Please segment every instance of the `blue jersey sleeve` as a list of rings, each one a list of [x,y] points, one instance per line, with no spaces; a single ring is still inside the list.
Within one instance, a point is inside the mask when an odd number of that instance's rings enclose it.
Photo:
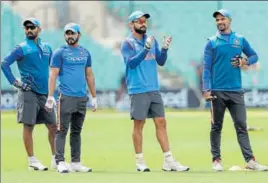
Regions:
[[[132,69],[134,69],[144,60],[146,56],[149,51],[149,50],[144,49],[138,53],[136,55],[134,48],[130,45],[132,44],[127,41],[128,40],[124,40],[121,46],[121,52],[122,54],[126,65]]]
[[[50,66],[52,67],[61,68],[62,66],[62,61],[63,63],[62,58],[62,49],[58,48],[60,49],[55,50],[52,55],[51,60]]]
[[[92,65],[91,55],[88,50],[88,56],[87,60],[86,67],[91,67]]]
[[[246,39],[244,37],[243,46],[243,50],[242,50],[244,54],[248,57],[248,61],[249,65],[254,64],[258,61],[258,56],[256,52],[254,50],[250,45]]]
[[[4,58],[3,62],[2,60],[1,68],[3,72],[10,84],[13,84],[16,80],[16,79],[12,73],[10,66],[11,65],[16,61],[19,61],[24,58],[22,57],[24,56],[22,48],[18,45]]]
[[[158,42],[155,40],[155,46],[156,60],[158,64],[158,65],[162,66],[166,63],[167,57],[167,49],[163,49],[162,47],[161,51],[160,51]]]
[[[203,71],[202,78],[203,90],[206,91],[211,89],[211,71],[213,60],[213,49],[210,41],[209,40],[206,44],[204,51],[203,69]]]

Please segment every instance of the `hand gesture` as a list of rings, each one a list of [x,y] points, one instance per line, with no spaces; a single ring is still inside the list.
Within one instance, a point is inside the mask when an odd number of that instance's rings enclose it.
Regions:
[[[149,50],[149,48],[150,50],[154,39],[154,37],[152,36],[148,36],[150,37],[147,37],[145,44],[145,49]]]
[[[13,84],[14,87],[15,85],[15,87],[24,91],[30,91],[31,89],[30,85],[26,84],[28,83],[21,82],[16,80]]]
[[[169,37],[165,37],[164,35],[162,48],[164,49],[168,49],[172,41],[172,37],[171,36]]]

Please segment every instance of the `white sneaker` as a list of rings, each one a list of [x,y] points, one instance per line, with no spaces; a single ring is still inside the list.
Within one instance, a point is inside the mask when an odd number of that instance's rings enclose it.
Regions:
[[[150,172],[150,170],[146,164],[144,160],[137,160],[136,165],[136,169],[137,171],[146,172]]]
[[[187,166],[181,165],[180,163],[175,160],[171,161],[164,160],[163,167],[162,165],[162,170],[167,171],[188,171],[190,168]]]
[[[35,161],[29,162],[29,167],[28,168],[29,170],[42,171],[47,171],[48,169],[49,168],[43,165],[36,159]]]
[[[57,169],[57,166],[55,158],[52,158],[51,161],[51,169]]]
[[[217,159],[213,161],[212,165],[212,169],[215,171],[223,171],[224,169],[222,165],[222,161],[219,159]]]
[[[268,166],[265,166],[260,164],[255,160],[253,159],[249,161],[246,166],[246,169],[250,170],[263,171],[268,171]]]
[[[57,166],[57,172],[62,173],[69,173],[69,169],[67,164],[63,161],[59,162],[59,164]]]
[[[73,172],[92,172],[92,168],[87,168],[89,167],[84,166],[80,163],[71,163],[70,166],[70,171]]]

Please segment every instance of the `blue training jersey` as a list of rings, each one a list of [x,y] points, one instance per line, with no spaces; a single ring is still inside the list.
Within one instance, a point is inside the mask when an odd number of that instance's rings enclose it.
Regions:
[[[203,90],[205,91],[209,90],[224,91],[237,91],[242,90],[242,86],[241,69],[240,67],[233,67],[231,63],[232,58],[243,53],[247,56],[249,65],[254,64],[258,61],[258,57],[256,53],[245,38],[243,36],[233,32],[229,34],[222,34],[218,31],[216,35],[212,37],[207,41],[204,52],[203,74],[202,78],[203,82]]]
[[[147,37],[147,35],[144,35],[143,39],[139,40],[132,35],[129,35],[122,43],[121,48],[121,52],[123,56],[126,67],[126,83],[128,90],[128,94],[146,93],[152,91],[158,91],[159,87],[157,71],[157,64],[161,66],[165,64],[167,57],[167,50],[163,49],[159,50],[158,42],[154,40],[150,50],[144,49],[144,45]]]
[[[87,96],[87,92],[86,71],[86,67],[91,67],[91,56],[88,50],[84,48],[81,46],[76,47],[72,47],[67,45],[63,46],[62,46],[56,50],[55,51],[52,56],[51,63],[51,67],[59,68],[60,69],[59,76],[59,92],[67,96],[82,97]]]
[[[40,94],[48,94],[48,86],[49,68],[49,64],[52,52],[51,48],[46,42],[42,42],[40,38],[38,39],[37,43],[33,40],[26,38],[25,41],[16,46],[4,59],[2,62],[1,67],[4,73],[10,84],[14,84],[16,80],[14,76],[11,71],[10,65],[17,61],[18,68],[21,76],[21,81],[30,85],[33,91]]]

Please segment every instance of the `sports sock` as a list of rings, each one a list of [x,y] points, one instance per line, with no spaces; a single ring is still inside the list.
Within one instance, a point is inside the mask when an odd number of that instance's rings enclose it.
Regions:
[[[174,160],[174,159],[171,152],[169,150],[168,152],[164,152],[163,155],[164,156],[164,160],[169,162]]]
[[[136,161],[138,162],[143,161],[143,153],[139,153],[135,155],[136,157]]]
[[[28,159],[29,163],[36,162],[37,161],[36,157],[32,156],[30,157],[28,157]]]

